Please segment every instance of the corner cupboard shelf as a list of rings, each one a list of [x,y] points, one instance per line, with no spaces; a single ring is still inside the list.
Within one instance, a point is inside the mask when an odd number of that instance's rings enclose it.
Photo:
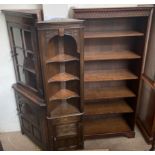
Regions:
[[[94,138],[102,136],[113,135],[121,135],[129,137],[134,137],[135,114],[136,112],[137,98],[139,82],[142,64],[142,60],[144,49],[144,44],[146,36],[147,30],[148,16],[143,14],[142,12],[137,11],[137,13],[133,12],[136,10],[125,9],[121,10],[115,9],[92,9],[74,9],[74,17],[80,19],[85,19],[84,42],[84,61],[83,59],[84,67],[84,109],[85,115],[84,132],[85,138]],[[129,13],[134,15],[129,17]]]
[[[51,101],[58,100],[65,100],[76,97],[78,97],[80,96],[76,93],[72,91],[65,89],[61,89],[61,90],[57,92],[52,96],[51,96],[49,100]]]
[[[58,25],[62,23],[62,28],[60,28],[56,27],[55,32],[51,31],[49,36],[43,36],[45,37],[49,37],[48,41],[44,44],[47,46],[47,51],[44,53],[42,53],[43,57],[44,73],[45,71],[44,78],[46,85],[46,96],[48,111],[47,110],[49,120],[54,121],[54,120],[57,114],[58,119],[62,116],[67,117],[77,115],[77,113],[82,114],[81,109],[80,92],[80,52],[78,52],[80,46],[77,44],[79,44],[76,37],[72,33],[73,29],[67,29],[63,28],[63,22],[59,21],[58,20]],[[73,30],[78,31],[79,29],[75,29]],[[54,27],[57,25],[53,25]],[[47,25],[49,24],[48,22]]]
[[[59,73],[55,75],[48,80],[48,83],[57,82],[62,82],[75,80],[79,80],[79,77],[69,74],[64,72],[65,73]]]
[[[58,63],[63,62],[75,61],[79,61],[79,59],[73,56],[65,54],[58,54],[60,55],[56,55],[56,56],[51,58],[46,61],[47,65],[49,63],[56,62],[60,62]]]

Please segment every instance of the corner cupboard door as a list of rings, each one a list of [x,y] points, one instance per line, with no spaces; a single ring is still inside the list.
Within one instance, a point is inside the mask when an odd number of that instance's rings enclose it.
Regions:
[[[43,96],[42,81],[41,75],[40,58],[38,53],[39,49],[38,48],[38,44],[37,31],[35,26],[37,21],[38,21],[42,20],[41,11],[39,10],[18,10],[14,11],[2,11],[4,12],[8,28],[9,37],[11,48],[11,53],[13,58],[14,66],[16,74],[16,78],[17,82],[27,88],[36,93],[36,95]]]
[[[146,57],[145,62],[144,68],[143,69],[140,90],[139,99],[138,118],[137,118],[141,125],[140,125],[143,131],[145,130],[145,133],[147,133],[147,137],[149,137],[151,138],[155,132],[155,13],[154,13],[152,22],[150,36],[148,44],[148,48]]]

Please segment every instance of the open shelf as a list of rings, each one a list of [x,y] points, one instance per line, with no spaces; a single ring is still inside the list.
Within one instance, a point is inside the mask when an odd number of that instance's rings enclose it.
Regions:
[[[111,100],[101,102],[99,103],[85,103],[84,106],[84,110],[86,115],[96,115],[107,114],[122,113],[129,113],[133,112],[133,110],[125,100],[122,100],[118,99],[120,100],[115,100],[109,101]]]
[[[61,54],[57,55],[55,57],[51,58],[50,59],[46,61],[46,63],[59,62],[65,62],[74,61],[78,61],[79,59],[73,56],[65,54]]]
[[[107,51],[105,52],[85,52],[84,59],[84,61],[91,61],[106,60],[114,60],[129,59],[138,59],[142,57],[137,54],[131,51]]]
[[[51,113],[51,118],[58,117],[62,117],[68,115],[79,113],[79,112],[77,108],[69,104],[65,103],[62,104],[54,109]]]
[[[49,100],[51,101],[58,100],[64,100],[72,98],[78,97],[80,96],[76,93],[67,89],[62,89],[60,90],[52,96],[51,96]]]
[[[94,120],[85,120],[84,123],[84,136],[99,136],[103,134],[109,134],[116,133],[114,134],[118,133],[127,132],[131,131],[131,130],[128,124],[125,119],[124,119],[121,117],[111,117],[109,118],[100,119]]]
[[[137,36],[144,36],[144,33],[135,31],[111,31],[109,32],[85,32],[84,37],[86,39],[87,39],[91,38],[89,39],[94,38],[106,38],[121,37],[130,37],[134,36],[132,37]]]
[[[134,97],[136,96],[129,88],[125,87],[108,87],[110,88],[92,89],[85,89],[84,92],[84,100],[87,101],[95,100],[110,99],[120,98],[129,97]]]
[[[138,77],[128,70],[122,69],[120,70],[102,70],[90,71],[86,71],[84,75],[84,81],[86,82],[101,81],[110,81],[121,80],[125,80],[138,79]]]
[[[79,78],[75,76],[64,72],[65,73],[61,73],[57,74],[48,80],[48,83],[55,82],[59,82],[68,81],[75,80],[79,80]]]

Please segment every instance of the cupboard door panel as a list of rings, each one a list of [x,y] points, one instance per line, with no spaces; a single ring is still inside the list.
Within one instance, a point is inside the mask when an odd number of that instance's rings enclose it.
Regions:
[[[143,134],[145,139],[149,143],[151,142],[153,138],[153,134],[155,131],[155,43],[154,45],[155,35],[155,13],[153,13],[152,21],[150,26],[151,26],[148,43],[147,51],[146,56],[144,54],[144,62],[142,70],[142,77],[140,86],[139,103],[138,111],[137,116],[137,123]]]
[[[149,134],[151,135],[153,123],[155,110],[155,91],[154,89],[150,87],[150,85],[143,80],[142,81],[141,90],[140,94],[140,98],[139,102],[140,104],[139,111],[139,115],[138,115],[140,119],[143,124],[143,125]]]
[[[47,137],[47,126],[45,110],[46,110],[44,106],[39,106],[39,103],[37,103],[33,102],[33,98],[35,100],[33,94],[30,98],[24,97],[26,96],[22,94],[15,90],[15,93],[17,105],[18,114],[19,116],[22,133],[23,133],[29,137],[30,137],[33,142],[34,142],[42,148],[44,149],[47,148],[47,142],[48,144]],[[24,91],[23,93],[25,93]],[[39,102],[38,100],[37,102]]]
[[[148,48],[146,59],[144,70],[144,75],[154,82],[155,80],[155,58],[154,60],[155,56],[155,42],[154,44],[155,38],[155,34],[154,36],[155,32],[155,27],[154,29],[155,25],[155,19],[154,21],[155,17],[155,13],[154,13],[152,22],[150,36]]]

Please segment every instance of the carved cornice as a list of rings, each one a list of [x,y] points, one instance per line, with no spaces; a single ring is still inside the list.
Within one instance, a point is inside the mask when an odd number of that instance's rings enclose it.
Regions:
[[[80,19],[95,18],[108,18],[112,17],[110,18],[117,17],[134,17],[149,16],[150,14],[150,10],[151,12],[152,7],[132,7],[128,8],[96,8],[80,9],[73,9],[74,11],[74,18]]]

